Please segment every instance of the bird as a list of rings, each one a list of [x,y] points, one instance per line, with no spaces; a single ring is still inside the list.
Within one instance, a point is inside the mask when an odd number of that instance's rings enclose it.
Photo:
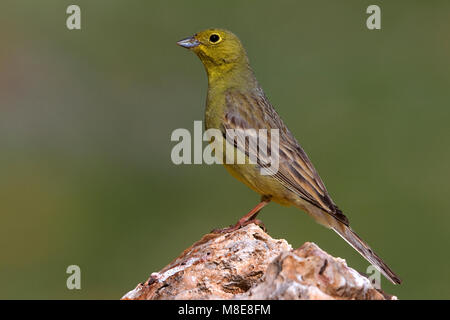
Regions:
[[[317,171],[303,149],[272,106],[258,82],[250,65],[246,51],[238,37],[227,29],[213,28],[201,31],[177,42],[178,45],[195,53],[203,64],[208,78],[208,87],[205,112],[205,129],[218,129],[223,136],[223,145],[230,144],[237,153],[244,153],[248,161],[250,151],[257,155],[256,163],[222,163],[231,175],[261,195],[261,201],[237,222],[234,226],[220,230],[220,232],[230,232],[252,222],[261,223],[256,217],[262,208],[272,201],[285,206],[293,206],[304,211],[318,223],[334,231],[340,236],[389,280],[394,284],[400,284],[401,280],[377,254],[350,227],[348,218],[333,201]],[[242,132],[250,129],[259,130],[264,129],[268,130],[276,129],[279,135],[278,152],[278,168],[267,174],[262,174],[260,169],[266,165],[264,154],[260,155],[254,146],[244,145],[226,139],[227,130],[236,130]]]

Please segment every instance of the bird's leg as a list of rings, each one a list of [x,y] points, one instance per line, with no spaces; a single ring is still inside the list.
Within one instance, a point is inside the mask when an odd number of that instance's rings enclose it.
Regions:
[[[262,209],[263,207],[267,205],[270,201],[263,200],[250,211],[245,215],[237,222],[235,226],[239,226],[239,227],[243,226],[247,224],[253,220],[255,220],[256,217]]]
[[[257,205],[245,215],[233,226],[227,228],[221,229],[215,229],[211,232],[214,233],[226,233],[234,231],[250,223],[254,223],[260,226],[265,230],[265,227],[261,220],[257,219],[255,219],[258,214],[264,206],[265,207],[270,201],[270,197],[268,196],[263,196],[260,203]]]

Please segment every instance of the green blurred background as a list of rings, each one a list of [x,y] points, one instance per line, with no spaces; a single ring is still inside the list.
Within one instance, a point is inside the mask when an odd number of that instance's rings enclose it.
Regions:
[[[177,128],[193,129],[193,120],[203,120],[207,81],[201,62],[193,54],[175,45],[176,41],[207,27],[229,28],[242,39],[257,77],[269,98],[312,159],[336,203],[347,213],[354,229],[389,263],[405,282],[395,287],[383,278],[383,289],[403,299],[450,299],[450,197],[449,193],[450,165],[450,1],[248,1],[63,1],[2,0],[0,4],[0,298],[118,299],[211,229],[230,225],[256,204],[260,197],[231,177],[221,166],[171,164],[171,132]],[[295,247],[311,240],[333,255],[345,258],[352,267],[364,272],[368,264],[337,235],[314,223],[307,215],[295,209],[271,204],[260,215],[274,238],[285,238]],[[382,30],[370,32],[366,27],[366,7],[372,3],[382,6]],[[66,27],[66,7],[75,2],[82,9],[82,31],[69,31]],[[66,289],[66,267],[73,264],[81,266],[82,290]]]

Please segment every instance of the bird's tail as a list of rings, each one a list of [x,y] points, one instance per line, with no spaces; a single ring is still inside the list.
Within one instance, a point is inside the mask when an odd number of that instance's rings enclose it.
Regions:
[[[400,278],[392,271],[374,251],[370,248],[368,244],[363,241],[350,227],[344,224],[339,222],[338,225],[332,228],[338,234],[357,251],[378,270],[388,279],[394,284],[400,284],[401,282]]]

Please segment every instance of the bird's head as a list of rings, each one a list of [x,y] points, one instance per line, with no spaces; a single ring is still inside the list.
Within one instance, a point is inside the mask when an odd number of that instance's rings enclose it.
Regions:
[[[208,29],[197,33],[192,36],[177,42],[178,45],[188,49],[196,53],[204,65],[209,75],[219,72],[223,72],[237,66],[243,65],[248,65],[247,55],[238,37],[229,31],[221,29]]]

